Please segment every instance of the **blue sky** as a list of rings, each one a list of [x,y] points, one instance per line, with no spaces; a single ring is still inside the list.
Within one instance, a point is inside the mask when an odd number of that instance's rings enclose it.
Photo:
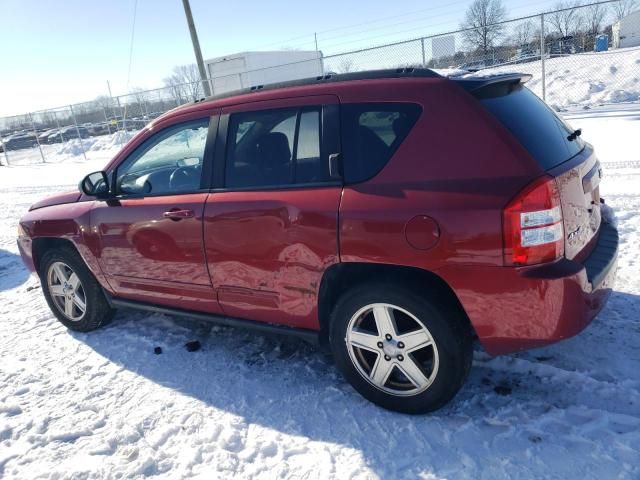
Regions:
[[[0,38],[1,52],[0,115],[15,114],[89,100],[107,93],[107,79],[111,82],[113,95],[127,92],[127,75],[134,0],[89,1],[85,0],[0,0]],[[283,47],[313,49],[313,32],[318,32],[319,47],[326,53],[345,51],[390,41],[453,30],[458,27],[470,0],[385,0],[308,2],[297,0],[253,1],[190,0],[204,57],[208,58],[248,50],[271,50]],[[174,65],[193,63],[193,53],[181,0],[138,0],[131,75],[128,87],[154,88],[162,85],[162,81]],[[503,1],[511,18],[551,9],[557,0]]]

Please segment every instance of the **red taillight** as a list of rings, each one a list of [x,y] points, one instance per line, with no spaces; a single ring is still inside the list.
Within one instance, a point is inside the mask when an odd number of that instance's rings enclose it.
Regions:
[[[504,243],[504,260],[506,265],[531,265],[555,260],[564,255],[564,242],[563,223],[560,196],[555,180],[545,176],[535,181],[518,194],[505,208],[503,213]]]

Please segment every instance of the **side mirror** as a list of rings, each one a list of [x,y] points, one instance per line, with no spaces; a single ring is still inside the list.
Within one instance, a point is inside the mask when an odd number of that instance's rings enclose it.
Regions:
[[[79,189],[85,194],[89,196],[94,196],[98,198],[107,198],[109,195],[109,183],[107,174],[103,171],[99,171],[88,174],[79,184]]]
[[[199,165],[201,163],[199,157],[186,157],[177,161],[177,165],[180,167],[187,167]]]

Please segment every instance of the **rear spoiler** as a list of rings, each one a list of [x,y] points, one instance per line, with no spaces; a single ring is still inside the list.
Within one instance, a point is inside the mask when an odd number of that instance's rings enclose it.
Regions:
[[[505,94],[511,91],[527,82],[532,78],[532,74],[516,73],[501,74],[484,76],[474,76],[473,74],[450,77],[450,79],[454,81],[467,91],[477,96],[483,96],[491,90],[494,94],[500,91]]]

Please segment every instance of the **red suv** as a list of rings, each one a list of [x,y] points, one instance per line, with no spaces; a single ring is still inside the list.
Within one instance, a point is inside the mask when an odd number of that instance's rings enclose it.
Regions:
[[[545,345],[578,334],[604,306],[615,276],[618,239],[616,228],[602,219],[598,185],[602,171],[591,146],[523,85],[527,75],[446,78],[428,70],[402,69],[329,76],[267,87],[197,102],[176,109],[150,123],[117,154],[104,170],[86,176],[78,192],[57,195],[33,205],[20,222],[18,243],[25,263],[40,276],[46,300],[57,318],[71,330],[92,331],[110,320],[116,307],[131,307],[293,335],[330,345],[338,368],[361,395],[386,408],[411,413],[429,412],[447,403],[463,385],[471,364],[473,339],[476,335],[487,352],[497,355]]]

